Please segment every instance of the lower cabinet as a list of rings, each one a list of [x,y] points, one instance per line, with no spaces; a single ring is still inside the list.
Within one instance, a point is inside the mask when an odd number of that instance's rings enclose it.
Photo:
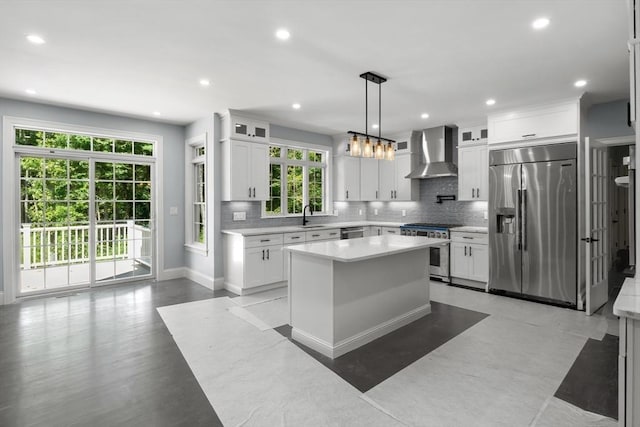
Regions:
[[[390,235],[388,234],[396,235],[400,235],[401,233],[401,231],[399,227],[380,227],[381,229],[380,235]]]
[[[488,278],[488,235],[483,233],[452,232],[451,231],[450,258],[450,272],[452,284],[453,283],[485,289]]]
[[[245,294],[264,289],[268,285],[275,287],[284,285],[283,260],[283,234],[275,234],[252,236],[246,236],[231,234],[224,234],[224,244],[225,288],[237,294]]]

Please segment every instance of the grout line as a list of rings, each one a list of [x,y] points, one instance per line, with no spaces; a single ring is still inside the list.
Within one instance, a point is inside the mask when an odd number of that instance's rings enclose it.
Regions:
[[[545,400],[542,406],[534,418],[529,425],[529,427],[535,427],[537,424],[542,415],[548,406],[550,401],[553,397],[553,395],[552,395]]]
[[[360,398],[373,407],[383,413],[405,426],[409,426],[407,424],[387,410],[380,405],[365,394],[360,394]]]

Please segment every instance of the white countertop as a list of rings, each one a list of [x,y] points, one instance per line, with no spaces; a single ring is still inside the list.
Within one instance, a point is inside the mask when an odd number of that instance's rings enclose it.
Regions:
[[[310,221],[310,225],[322,225],[322,227],[310,228],[304,228],[300,225],[280,226],[268,227],[228,229],[222,230],[222,233],[227,234],[246,236],[262,235],[267,234],[295,232],[312,231],[326,230],[349,227],[363,226],[399,227],[405,223],[386,222],[366,221],[344,222],[316,224],[313,220],[313,217],[309,217]]]
[[[455,227],[450,229],[451,232],[464,232],[477,233],[488,234],[488,227],[474,226],[462,226],[460,227]]]
[[[613,308],[613,313],[617,316],[630,318],[640,320],[640,278],[627,278],[624,282],[619,294],[615,301]]]
[[[438,245],[446,244],[450,242],[448,239],[438,239],[415,236],[383,235],[354,239],[314,242],[284,247],[286,251],[303,254],[344,262],[352,262],[406,252]]]

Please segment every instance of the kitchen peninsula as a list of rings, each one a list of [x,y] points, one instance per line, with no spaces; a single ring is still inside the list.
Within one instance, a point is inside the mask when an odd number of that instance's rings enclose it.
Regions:
[[[356,239],[307,243],[287,247],[289,278],[290,323],[292,327],[292,338],[328,357],[335,358],[405,325],[431,312],[429,289],[429,247],[449,243],[446,239],[389,235]]]

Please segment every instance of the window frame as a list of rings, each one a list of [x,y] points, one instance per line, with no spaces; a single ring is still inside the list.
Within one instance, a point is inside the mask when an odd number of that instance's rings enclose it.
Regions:
[[[281,164],[281,192],[280,197],[281,205],[281,213],[276,215],[267,213],[266,206],[268,201],[261,202],[261,219],[275,218],[298,217],[303,216],[303,212],[297,213],[289,213],[287,199],[287,166],[303,166],[303,198],[302,203],[303,209],[309,202],[309,167],[321,167],[323,171],[322,179],[323,185],[323,204],[324,210],[321,212],[314,211],[314,215],[323,216],[333,216],[332,187],[332,168],[333,150],[332,146],[320,145],[282,139],[272,138],[268,144],[269,147],[276,146],[281,148],[281,153],[279,158],[269,157],[269,187],[271,183],[270,169],[272,164]],[[303,158],[308,158],[308,152],[311,151],[321,152],[325,159],[321,162],[315,162],[307,160],[286,159],[287,149],[303,150]]]
[[[185,140],[185,241],[184,245],[187,250],[201,254],[206,256],[208,253],[210,224],[208,219],[210,211],[209,182],[209,164],[208,160],[210,148],[208,142],[207,133],[206,133]],[[200,242],[196,239],[195,226],[196,222],[194,216],[196,203],[204,205],[205,214],[203,219],[204,231],[204,242]],[[198,167],[202,165],[204,168],[204,203],[196,202],[196,187],[198,172]],[[200,148],[204,148],[204,154],[198,154],[197,152]]]

